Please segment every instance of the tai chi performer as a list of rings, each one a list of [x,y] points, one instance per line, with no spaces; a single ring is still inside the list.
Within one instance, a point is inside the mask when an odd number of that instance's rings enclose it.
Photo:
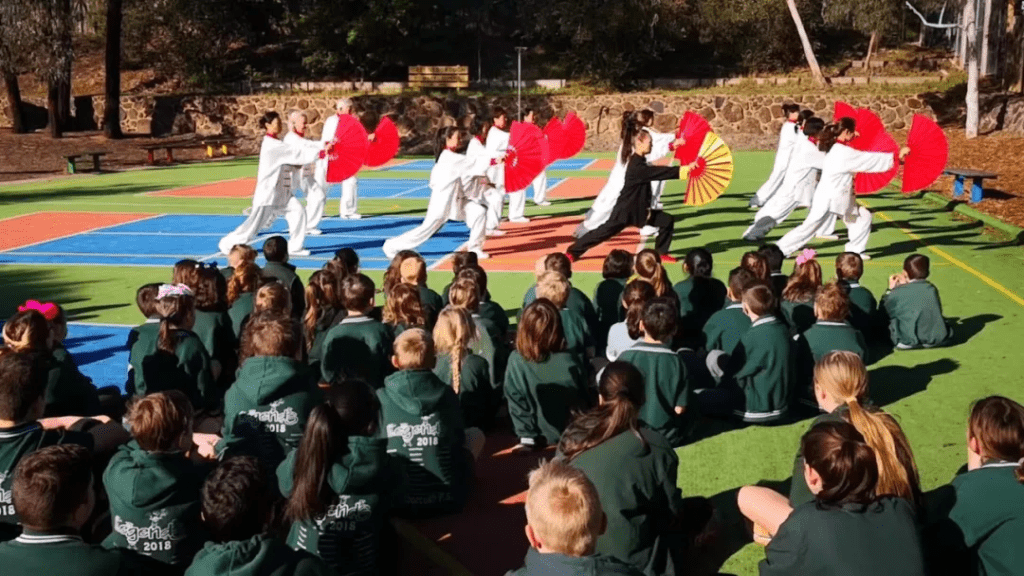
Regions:
[[[357,176],[353,175],[341,183],[341,198],[339,202],[339,214],[342,219],[358,219],[362,217],[358,212],[358,183]],[[340,116],[353,113],[353,101],[349,98],[342,98],[337,101],[335,106],[337,113],[325,119],[321,135],[321,141],[325,143],[334,139]],[[317,163],[316,170],[316,180],[326,194],[328,187],[326,180],[327,174],[327,159]],[[373,139],[372,133],[369,139]],[[323,213],[322,207],[319,213]]]
[[[894,160],[892,154],[883,152],[865,152],[856,150],[845,144],[855,136],[856,125],[853,119],[844,117],[836,124],[827,126],[822,132],[819,148],[826,153],[822,166],[822,174],[813,196],[809,213],[803,223],[789,232],[778,242],[778,246],[787,256],[801,249],[827,223],[830,213],[842,218],[847,227],[848,239],[844,251],[859,254],[864,261],[871,258],[866,252],[871,226],[872,214],[856,202],[853,190],[853,179],[856,173],[881,173],[892,169]],[[909,153],[910,149],[904,146],[898,154],[901,160]]]
[[[551,202],[546,200],[547,187],[547,177],[545,168],[532,182],[533,192],[533,200],[536,206],[550,206]],[[536,124],[536,112],[531,108],[526,108],[523,121],[529,124]]]
[[[487,194],[488,213],[487,218],[487,229],[489,235],[502,235],[503,233],[497,230],[500,223],[505,196],[508,196],[509,206],[509,221],[515,223],[525,223],[530,221],[525,217],[525,191],[521,190],[517,192],[506,194],[505,181],[505,168],[503,163],[489,170],[488,177],[495,186]],[[494,107],[492,114],[492,120],[493,124],[487,134],[486,141],[487,152],[494,156],[503,156],[507,150],[510,136],[509,131],[509,122],[507,113],[502,107]]]
[[[316,162],[291,170],[291,190],[301,189],[306,197],[306,235],[318,235],[322,234],[318,227],[323,215],[326,196],[326,191],[317,181],[315,176],[316,168]],[[307,118],[301,110],[291,110],[288,115],[289,130],[282,140],[287,144],[293,147],[308,147],[318,151],[322,149],[323,144],[318,141],[308,140],[305,136]]]
[[[753,208],[764,206],[768,199],[778,191],[782,184],[790,158],[791,152],[796,139],[798,127],[796,123],[800,115],[799,104],[784,104],[782,108],[786,119],[780,130],[779,142],[771,174],[767,180],[749,201],[749,206]]]
[[[306,213],[298,199],[284,187],[282,175],[284,170],[305,165],[325,156],[331,145],[330,141],[325,143],[321,149],[305,146],[289,145],[280,139],[282,128],[280,116],[271,110],[260,119],[259,125],[267,131],[261,143],[256,185],[251,213],[244,223],[219,241],[218,248],[226,255],[236,244],[250,244],[262,229],[271,225],[283,210],[288,223],[290,236],[288,244],[289,253],[295,256],[305,256],[311,253],[303,248],[306,233]]]
[[[431,193],[424,221],[414,229],[385,241],[383,249],[388,258],[393,258],[400,250],[414,250],[435,234],[449,219],[453,211],[453,203],[460,206],[470,230],[469,250],[477,253],[478,258],[488,258],[487,254],[483,252],[482,247],[485,236],[486,212],[482,191],[477,186],[489,168],[499,163],[486,154],[465,155],[455,152],[460,143],[460,133],[457,127],[451,126],[438,130],[436,163],[431,171],[429,183]]]

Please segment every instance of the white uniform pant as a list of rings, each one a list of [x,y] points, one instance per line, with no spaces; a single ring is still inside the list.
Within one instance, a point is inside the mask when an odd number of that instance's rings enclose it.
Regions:
[[[533,200],[535,204],[540,204],[546,201],[547,187],[547,180],[546,171],[541,171],[541,173],[536,177],[532,183],[533,189]]]
[[[773,166],[773,170],[768,179],[758,190],[755,195],[758,205],[764,205],[780,188],[784,180],[787,166],[783,164],[781,167],[777,166]]]
[[[283,207],[277,206],[260,206],[253,208],[248,218],[237,228],[219,241],[218,245],[219,251],[225,254],[229,253],[232,247],[237,244],[248,244],[254,240],[262,229],[271,225],[281,213]],[[284,214],[289,227],[288,251],[293,253],[303,249],[307,227],[305,210],[297,198],[290,196],[284,209]]]
[[[500,224],[505,195],[503,187],[496,186],[494,187],[488,187],[484,193],[484,197],[486,204],[486,230],[494,230],[498,228]]]
[[[326,200],[327,187],[326,182],[326,161],[319,161],[314,164],[313,174],[313,178],[304,177],[302,181],[302,189],[306,196],[306,210],[307,230],[317,229],[324,215]]]
[[[509,220],[514,220],[526,217],[525,216],[526,193],[524,189],[519,191],[505,194],[509,200],[509,207],[508,214]]]
[[[339,201],[339,215],[343,218],[350,217],[358,213],[358,181],[356,176],[352,176],[341,183],[341,197]]]
[[[463,197],[457,198],[432,198],[428,205],[427,212],[422,223],[415,228],[385,241],[383,250],[389,259],[402,250],[415,250],[440,230],[452,214],[452,203],[461,202],[461,212],[465,215],[466,223],[470,229],[470,236],[467,248],[471,251],[482,252],[486,229],[486,210],[483,205],[467,200]]]
[[[808,215],[803,223],[789,232],[778,242],[778,246],[783,253],[788,256],[804,247],[816,234],[820,234],[829,223],[830,215],[834,218],[827,204],[820,203],[812,206]],[[843,220],[847,227],[848,241],[845,247],[845,251],[861,254],[866,251],[871,228],[872,215],[866,208],[854,203],[849,212],[843,216]]]
[[[476,202],[468,201],[463,201],[463,207],[465,215],[465,221],[470,231],[469,240],[467,246],[467,250],[478,254],[482,254],[486,233],[486,216],[487,210],[485,206]]]
[[[660,202],[660,199],[663,193],[665,185],[665,181],[652,181],[651,184],[652,191],[651,208],[654,209],[658,209],[657,206]]]

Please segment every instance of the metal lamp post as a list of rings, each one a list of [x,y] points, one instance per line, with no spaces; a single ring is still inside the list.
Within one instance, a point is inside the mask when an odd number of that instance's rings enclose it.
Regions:
[[[518,46],[514,48],[517,52],[517,108],[519,121],[523,120],[522,113],[521,96],[522,82],[521,78],[522,68],[522,55],[527,49],[527,47]]]

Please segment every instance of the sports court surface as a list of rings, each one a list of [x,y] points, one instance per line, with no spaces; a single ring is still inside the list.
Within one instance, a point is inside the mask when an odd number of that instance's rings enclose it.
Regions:
[[[7,318],[25,299],[54,300],[66,306],[72,321],[68,345],[81,368],[99,385],[124,385],[127,330],[142,321],[133,301],[135,289],[143,283],[170,280],[170,264],[183,256],[225,262],[216,252],[216,241],[240,222],[251,196],[255,159],[239,159],[146,170],[0,186],[0,317]],[[965,461],[964,428],[969,402],[986,395],[1002,394],[1023,402],[1019,377],[1024,369],[1019,350],[1024,326],[1024,249],[1000,233],[915,196],[906,197],[891,189],[863,200],[875,214],[864,283],[880,298],[889,274],[899,271],[903,258],[916,250],[932,257],[932,281],[939,287],[947,316],[955,326],[955,344],[948,348],[890,353],[871,365],[872,398],[899,418],[913,446],[926,491],[946,482]],[[521,501],[526,472],[541,456],[508,454],[513,438],[499,434],[491,438],[478,468],[478,487],[466,512],[458,517],[400,526],[403,536],[441,567],[429,573],[500,574],[519,566],[526,548]],[[694,562],[732,574],[753,574],[764,552],[736,531],[735,491],[745,483],[788,481],[798,441],[807,422],[772,428],[748,428],[721,434],[680,449],[679,485],[686,496],[702,495],[713,499],[724,527],[721,542]],[[612,164],[611,154],[575,159],[551,168],[551,207],[527,206],[528,224],[504,224],[505,236],[488,239],[485,248],[493,257],[484,263],[492,296],[514,317],[531,280],[534,260],[545,253],[564,250]],[[324,236],[308,238],[312,256],[296,260],[304,279],[342,245],[357,248],[365,272],[378,283],[386,260],[379,247],[386,238],[419,223],[426,206],[429,159],[399,159],[389,166],[359,175],[361,221],[326,220]],[[736,174],[727,194],[705,208],[683,206],[684,183],[669,183],[664,202],[677,219],[673,253],[680,258],[692,247],[707,247],[715,256],[715,276],[724,279],[750,246],[738,238],[753,216],[745,202],[771,169],[772,153],[736,152]],[[446,257],[465,243],[467,232],[462,223],[450,223],[421,250],[431,266],[429,284],[437,290],[451,279]],[[599,281],[602,258],[613,246],[635,250],[641,241],[634,230],[591,252],[574,267],[573,285],[590,294]],[[833,258],[843,250],[843,241],[815,243],[826,278],[833,276]],[[775,241],[804,217],[800,210],[768,239]],[[667,269],[673,283],[684,278],[677,264]],[[285,231],[281,219],[267,234]],[[337,203],[328,202],[328,214],[336,214]]]

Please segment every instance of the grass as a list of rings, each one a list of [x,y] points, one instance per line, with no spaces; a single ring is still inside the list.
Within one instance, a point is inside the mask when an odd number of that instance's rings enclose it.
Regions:
[[[1024,402],[1019,382],[1024,363],[1018,350],[1024,315],[1024,248],[1001,244],[980,223],[956,218],[932,204],[891,191],[865,199],[876,215],[864,283],[880,298],[888,275],[900,268],[903,257],[918,250],[932,257],[932,279],[942,294],[946,314],[957,324],[957,343],[950,348],[892,353],[871,366],[873,397],[900,420],[913,446],[926,490],[946,483],[965,460],[964,427],[969,403],[988,394],[1002,394]],[[237,213],[248,201],[179,199],[138,196],[142,192],[253,175],[253,160],[239,160],[0,187],[0,218],[42,210],[79,210],[196,213]],[[775,428],[749,428],[719,435],[680,449],[679,484],[685,494],[712,497],[724,521],[736,520],[734,491],[742,485],[766,481],[785,481],[789,477],[798,440],[807,422]],[[170,272],[149,268],[0,266],[0,280],[6,288],[0,296],[0,317],[8,316],[25,298],[54,299],[67,304],[73,320],[130,324],[140,321],[132,301],[136,285],[166,279]],[[771,169],[772,153],[738,152],[733,184],[725,196],[703,208],[682,207],[683,183],[669,183],[665,201],[677,218],[674,252],[679,257],[690,247],[705,246],[715,255],[717,276],[723,279],[749,246],[738,238],[752,217],[745,202]],[[763,549],[745,543],[736,529],[730,530],[720,552],[724,573],[754,574]],[[492,294],[512,314],[533,277],[528,273],[494,273],[489,281]],[[388,213],[422,214],[425,200],[361,202],[361,210],[368,215]],[[528,208],[528,215],[582,215],[590,202],[558,200],[548,209]],[[827,277],[832,276],[834,257],[844,248],[841,241],[816,245]],[[578,273],[572,282],[589,294],[600,279],[598,274]],[[431,272],[428,282],[437,289],[450,281],[449,273]],[[798,212],[772,239],[798,223],[804,212]],[[424,173],[388,173],[387,177],[425,177]],[[678,265],[668,270],[673,281],[683,279]],[[594,171],[574,174],[595,177]],[[380,281],[380,272],[369,273]]]

